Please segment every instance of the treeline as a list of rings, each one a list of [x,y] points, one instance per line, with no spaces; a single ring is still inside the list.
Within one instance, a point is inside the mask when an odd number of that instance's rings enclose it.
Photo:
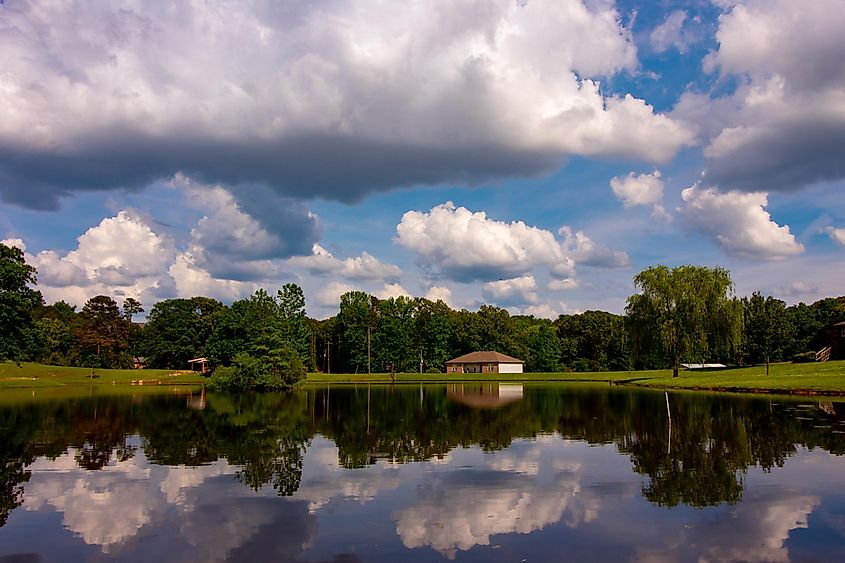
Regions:
[[[228,306],[213,298],[166,299],[151,306],[145,323],[132,322],[144,311],[144,305],[128,297],[120,305],[109,296],[94,296],[79,310],[62,301],[46,306],[36,288],[36,271],[25,263],[21,250],[0,246],[0,358],[96,368],[131,367],[134,357],[143,357],[148,368],[187,369],[189,359],[204,356],[215,366],[229,367],[218,374],[221,386],[284,387],[308,370],[341,373],[443,371],[446,360],[476,350],[494,350],[525,360],[525,371],[536,372],[654,369],[671,367],[679,345],[657,335],[671,332],[678,323],[702,342],[687,343],[681,356],[685,362],[716,361],[732,364],[750,364],[795,359],[826,346],[826,329],[845,318],[845,297],[823,299],[812,304],[787,305],[783,301],[756,293],[746,298],[720,296],[737,321],[718,346],[708,342],[721,327],[721,317],[696,325],[682,309],[669,315],[649,309],[645,290],[629,299],[628,317],[600,311],[560,316],[555,320],[508,314],[506,309],[485,305],[477,311],[454,310],[442,301],[403,297],[380,299],[359,291],[341,295],[338,315],[322,321],[306,318],[303,291],[295,284],[286,284],[273,295],[263,289]],[[726,271],[692,267],[669,269],[657,267],[639,274],[694,273],[692,295],[701,284],[701,277]]]

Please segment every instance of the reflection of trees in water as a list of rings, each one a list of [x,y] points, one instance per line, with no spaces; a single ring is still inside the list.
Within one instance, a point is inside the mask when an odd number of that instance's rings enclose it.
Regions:
[[[829,425],[845,417],[841,403],[828,403],[822,408],[789,402],[781,404],[758,398],[729,398],[685,394],[671,395],[671,436],[663,393],[618,390],[580,390],[569,387],[526,387],[523,400],[497,409],[477,410],[448,400],[445,387],[361,386],[301,391],[293,394],[225,395],[209,394],[205,410],[188,409],[184,397],[92,398],[34,403],[0,409],[0,526],[21,501],[23,486],[29,478],[26,466],[39,456],[54,458],[74,447],[78,466],[96,471],[115,459],[127,459],[135,453],[126,436],[140,435],[146,456],[153,463],[169,465],[200,465],[222,458],[241,467],[238,478],[254,490],[270,484],[281,495],[292,495],[300,486],[304,454],[311,438],[318,433],[336,442],[341,467],[362,467],[381,459],[402,463],[446,456],[455,447],[477,445],[490,452],[508,447],[513,439],[552,432],[594,444],[612,444],[631,457],[633,469],[647,478],[642,493],[651,501],[668,507],[682,503],[702,507],[741,499],[746,470],[755,465],[767,470],[780,465],[800,447],[821,448],[836,454],[845,453],[845,439]]]
[[[784,463],[801,446],[809,448],[821,447],[834,453],[845,453],[845,439],[822,423],[831,423],[831,407],[794,410],[795,403],[778,404],[763,398],[722,398],[715,396],[683,394],[671,396],[672,427],[670,436],[664,394],[613,389],[582,391],[564,387],[529,387],[523,401],[494,410],[478,410],[448,401],[444,387],[363,387],[311,390],[306,397],[309,433],[317,432],[333,440],[339,448],[339,464],[348,468],[361,467],[381,459],[399,463],[442,457],[455,447],[477,445],[488,451],[506,448],[514,438],[557,432],[565,438],[583,440],[593,444],[612,444],[631,457],[634,470],[648,477],[642,493],[650,501],[667,506],[682,504],[705,506],[741,500],[746,470],[754,465],[769,470]]]

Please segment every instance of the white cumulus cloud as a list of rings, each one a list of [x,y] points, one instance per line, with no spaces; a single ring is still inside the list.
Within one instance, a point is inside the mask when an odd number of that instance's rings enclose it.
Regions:
[[[573,232],[570,227],[564,226],[559,229],[559,234],[564,236],[564,245],[569,249],[569,253],[577,263],[598,268],[624,268],[630,266],[630,259],[624,251],[613,250],[605,245],[597,243],[582,231]]]
[[[452,307],[452,292],[447,286],[431,286],[426,293],[425,298],[435,302],[439,300]]]
[[[845,247],[845,228],[837,228],[830,226],[825,229],[828,234],[832,240]]]
[[[0,189],[7,200],[34,207],[55,207],[57,198],[74,190],[136,188],[184,170],[229,186],[268,185],[280,193],[354,200],[373,190],[450,181],[478,182],[496,178],[530,175],[558,168],[569,155],[623,156],[663,162],[692,140],[691,131],[632,95],[603,95],[598,80],[638,68],[636,48],[613,3],[570,0],[459,2],[424,0],[410,5],[367,1],[283,3],[248,1],[221,7],[199,1],[173,7],[166,2],[68,4],[36,1],[5,4],[0,17]]]
[[[155,292],[171,282],[166,279],[166,273],[174,258],[176,250],[172,241],[154,232],[144,219],[124,209],[112,217],[105,218],[98,224],[88,229],[78,237],[76,248],[66,253],[54,250],[45,250],[33,255],[26,254],[27,262],[38,269],[38,286],[48,301],[63,299],[78,306],[94,295],[101,294],[139,298],[149,292]]]
[[[704,69],[736,82],[737,88],[728,95],[713,98],[690,91],[683,95],[672,115],[696,126],[705,143],[707,182],[724,190],[739,189],[750,192],[795,190],[822,181],[833,181],[845,177],[845,161],[840,152],[845,139],[845,71],[841,62],[845,57],[845,43],[840,38],[845,22],[845,3],[841,0],[816,0],[812,2],[795,2],[791,0],[738,0],[723,2],[716,38],[719,45],[704,61]]]
[[[337,282],[330,282],[316,291],[315,296],[316,303],[321,306],[326,307],[336,308],[340,301],[340,297],[345,293],[356,290],[356,288],[348,284]]]
[[[683,10],[675,10],[668,15],[663,23],[654,28],[649,37],[652,48],[659,53],[667,51],[671,48],[675,48],[681,53],[685,53],[688,49],[689,43],[695,39],[684,29],[684,25],[689,15]]]
[[[517,221],[509,223],[489,219],[485,212],[473,212],[464,207],[457,207],[451,201],[432,208],[430,212],[407,211],[397,226],[397,243],[415,252],[424,263],[448,277],[459,281],[492,280],[504,277],[515,277],[526,274],[536,267],[545,267],[558,277],[564,278],[574,276],[574,262],[566,254],[552,232]]]
[[[664,184],[659,170],[655,170],[649,174],[636,174],[632,172],[624,177],[615,177],[611,179],[610,184],[613,192],[616,196],[626,207],[638,205],[655,205],[660,203],[663,197],[664,188]]]
[[[483,289],[483,296],[488,300],[502,306],[532,304],[537,304],[539,301],[539,297],[536,291],[536,282],[533,276],[529,275],[516,278],[496,281],[484,284]]]
[[[682,198],[685,204],[681,211],[687,226],[702,233],[716,242],[729,254],[742,257],[758,259],[781,259],[799,254],[804,251],[804,246],[797,241],[787,225],[781,226],[774,222],[769,213],[765,210],[768,200],[766,193],[721,192],[714,188],[703,188],[696,185],[682,191]]]
[[[356,257],[352,257],[341,260],[337,258],[330,252],[318,244],[314,244],[311,256],[294,257],[288,260],[288,264],[301,268],[314,275],[338,276],[349,279],[358,280],[385,280],[398,278],[402,272],[398,266],[382,262],[365,251]]]

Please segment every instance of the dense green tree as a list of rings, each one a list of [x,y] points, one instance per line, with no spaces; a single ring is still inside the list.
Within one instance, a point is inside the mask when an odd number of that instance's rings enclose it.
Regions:
[[[536,319],[529,317],[531,321],[526,328],[522,338],[528,352],[525,358],[525,370],[529,372],[560,372],[560,362],[561,350],[560,341],[557,336],[557,332],[551,321],[544,319]]]
[[[659,335],[660,341],[672,361],[673,377],[677,377],[682,359],[701,359],[708,356],[725,356],[739,346],[741,338],[742,320],[741,304],[733,295],[733,284],[728,271],[722,268],[711,268],[687,265],[674,268],[659,266],[647,268],[635,276],[634,285],[642,292],[629,297],[626,311],[631,321],[630,325],[634,333],[651,332]]]
[[[39,335],[40,345],[40,352],[39,361],[49,364],[62,366],[75,365],[78,361],[78,351],[75,346],[76,340],[73,332],[68,324],[61,320],[48,317],[44,317],[36,322],[36,327]]]
[[[26,263],[23,251],[18,248],[0,243],[0,359],[22,359],[31,344],[33,325],[33,310],[42,303],[41,293],[32,288],[36,283],[36,269]]]
[[[425,370],[440,372],[444,370],[446,361],[453,357],[449,345],[452,334],[452,327],[450,323],[450,316],[451,310],[448,305],[441,300],[434,302],[423,298],[417,300],[416,309],[415,328],[416,332],[415,339],[421,348]]]
[[[375,332],[372,336],[372,346],[375,351],[373,355],[373,368],[378,372],[389,373],[417,371],[419,369],[420,355],[422,351],[420,344],[416,340],[415,321],[416,305],[415,300],[402,296],[377,301],[376,306],[378,310],[378,324]]]
[[[554,322],[561,342],[562,360],[566,367],[578,371],[601,371],[629,369],[630,355],[627,333],[623,317],[602,311],[587,311],[581,314],[569,315],[562,315]]]
[[[338,349],[337,354],[339,360],[336,371],[351,373],[365,373],[368,365],[368,341],[367,330],[370,325],[372,316],[370,296],[363,292],[353,291],[342,295],[340,301],[340,308],[337,318]]]
[[[135,355],[135,343],[137,342],[140,331],[140,328],[133,323],[133,316],[141,313],[145,311],[141,303],[137,300],[131,297],[124,299],[122,307],[123,313],[127,321],[128,347],[134,357]]]
[[[455,357],[475,351],[482,350],[484,345],[481,334],[480,325],[477,321],[477,314],[464,309],[457,311],[450,311],[450,318],[451,332],[450,347],[453,352],[449,355]]]
[[[771,359],[778,360],[782,359],[789,331],[785,302],[770,296],[764,298],[759,292],[754,292],[751,297],[742,299],[744,310],[744,349],[746,356],[745,360],[753,365],[764,362],[766,366],[766,375],[769,375],[769,363]]]
[[[137,300],[131,297],[127,297],[129,298],[124,299],[122,307],[123,313],[128,322],[131,323],[134,315],[144,312],[144,309],[141,303]]]
[[[190,299],[168,299],[156,303],[150,311],[143,332],[143,343],[140,348],[144,351],[148,364],[152,367],[172,369],[186,369],[188,360],[196,357],[208,355],[208,342],[216,328],[218,319],[222,315],[224,308],[223,304],[216,300],[204,297],[195,297]]]
[[[130,362],[129,356],[125,353],[127,345],[127,323],[121,314],[116,302],[110,297],[103,295],[99,295],[88,300],[83,307],[81,314],[83,323],[78,330],[77,337],[79,343],[82,362],[85,366],[108,368],[127,367]]]
[[[312,369],[316,367],[312,359],[310,333],[306,322],[305,299],[302,289],[297,284],[287,283],[277,292],[279,313],[283,322],[283,337],[296,352],[302,362]]]

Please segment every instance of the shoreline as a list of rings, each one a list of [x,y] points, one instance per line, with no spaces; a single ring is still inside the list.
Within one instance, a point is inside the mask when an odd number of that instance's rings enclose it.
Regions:
[[[841,397],[845,396],[845,360],[819,363],[799,364],[786,363],[772,364],[770,374],[766,376],[761,366],[702,372],[684,372],[676,379],[671,378],[671,370],[602,372],[573,372],[506,374],[437,374],[401,373],[395,375],[394,381],[389,374],[336,374],[310,373],[298,384],[299,388],[326,385],[351,385],[366,384],[383,385],[432,384],[529,383],[593,384],[672,391],[716,392],[742,394],[768,394]],[[209,378],[197,373],[169,370],[95,370],[95,378],[90,378],[91,368],[76,368],[26,364],[0,363],[0,394],[5,389],[36,389],[84,387],[140,387],[194,386],[206,384]]]

